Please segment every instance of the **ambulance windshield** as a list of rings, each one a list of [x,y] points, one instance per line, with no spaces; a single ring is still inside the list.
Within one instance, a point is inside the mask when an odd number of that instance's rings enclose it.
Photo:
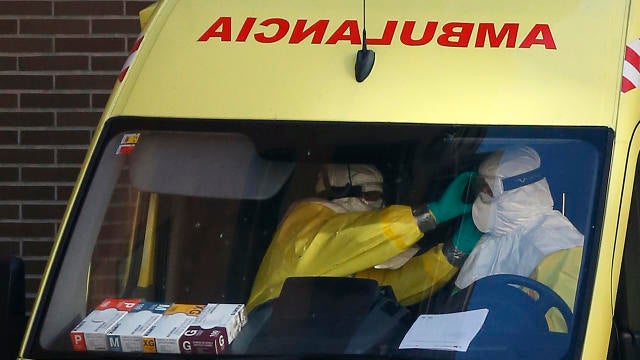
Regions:
[[[134,119],[112,123],[88,168],[90,181],[79,189],[80,206],[74,209],[58,250],[63,254],[53,266],[45,292],[46,309],[33,315],[39,339],[27,349],[27,355],[65,359],[83,351],[89,356],[117,358],[139,352],[142,359],[161,352],[170,357],[215,355],[232,357],[250,355],[288,356],[360,354],[381,357],[431,358],[441,356],[443,351],[456,351],[459,357],[496,358],[532,351],[553,359],[569,354],[585,327],[586,297],[594,275],[594,254],[598,248],[610,139],[609,130],[597,128],[432,126],[400,124],[228,121],[190,122],[160,119],[138,123]]]

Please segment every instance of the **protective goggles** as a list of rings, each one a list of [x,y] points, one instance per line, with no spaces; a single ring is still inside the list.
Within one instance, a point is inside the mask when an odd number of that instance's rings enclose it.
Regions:
[[[374,202],[382,199],[383,193],[379,191],[363,191],[361,186],[356,186],[346,185],[348,186],[338,187],[333,186],[319,193],[318,195],[329,200],[331,200],[348,197],[355,197],[362,198],[366,202]]]
[[[488,202],[494,200],[503,194],[504,192],[512,190],[535,183],[545,178],[545,177],[541,168],[537,168],[530,171],[510,177],[488,176],[481,176],[479,175],[471,177],[469,194],[467,198],[472,198],[474,199],[479,196],[483,201]],[[492,186],[488,183],[490,182],[494,185]]]

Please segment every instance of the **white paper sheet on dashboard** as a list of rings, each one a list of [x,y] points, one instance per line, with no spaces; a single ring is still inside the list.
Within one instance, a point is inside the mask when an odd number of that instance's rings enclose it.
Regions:
[[[470,343],[482,327],[488,313],[488,308],[463,312],[446,314],[429,314],[419,316],[407,333],[399,346],[400,349],[431,349],[436,350],[467,351]]]

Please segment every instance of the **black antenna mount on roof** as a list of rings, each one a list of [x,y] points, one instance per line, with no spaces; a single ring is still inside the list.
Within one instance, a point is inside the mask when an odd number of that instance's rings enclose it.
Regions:
[[[373,67],[375,60],[375,51],[367,49],[366,40],[366,0],[363,0],[363,20],[362,43],[362,49],[357,52],[355,67],[355,76],[357,82],[362,82],[367,78],[371,71]]]

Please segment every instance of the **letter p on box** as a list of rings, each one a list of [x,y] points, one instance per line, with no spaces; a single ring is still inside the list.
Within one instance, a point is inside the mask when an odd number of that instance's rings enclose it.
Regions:
[[[81,332],[72,332],[70,333],[72,345],[74,351],[86,351],[86,346],[84,338],[84,334]]]

